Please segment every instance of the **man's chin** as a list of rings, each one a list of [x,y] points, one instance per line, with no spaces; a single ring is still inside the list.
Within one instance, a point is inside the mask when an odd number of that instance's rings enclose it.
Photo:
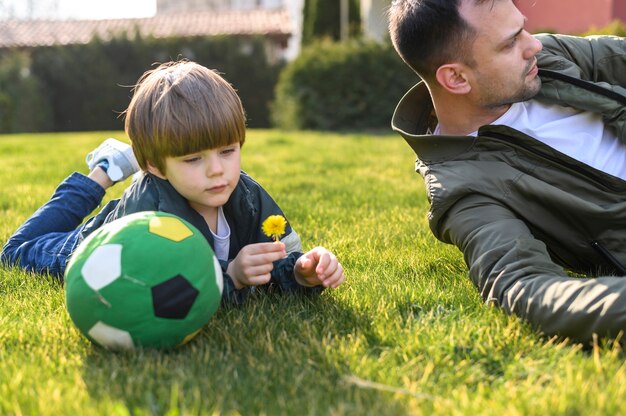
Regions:
[[[514,94],[507,97],[498,97],[501,99],[491,101],[485,100],[478,104],[485,108],[496,109],[502,107],[507,107],[512,104],[529,100],[535,97],[539,92],[541,88],[541,81],[538,77],[527,83]],[[488,97],[492,99],[495,97]]]
[[[531,81],[531,82],[519,96],[517,102],[526,101],[535,97],[539,92],[541,88],[542,83],[541,78],[537,77]]]

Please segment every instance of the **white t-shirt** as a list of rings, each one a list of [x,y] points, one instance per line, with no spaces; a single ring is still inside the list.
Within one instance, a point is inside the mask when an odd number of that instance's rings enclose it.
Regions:
[[[529,100],[513,104],[509,110],[498,119],[491,124],[509,126],[530,136],[577,160],[597,169],[626,180],[626,145],[622,144],[611,129],[605,126],[600,115],[557,105],[547,105],[535,100]]]
[[[215,234],[211,231],[214,241],[214,248],[215,254],[218,259],[222,261],[227,261],[228,259],[230,243],[230,237],[231,231],[229,226],[226,220],[224,215],[223,208],[219,206],[218,210],[217,225],[217,229]]]

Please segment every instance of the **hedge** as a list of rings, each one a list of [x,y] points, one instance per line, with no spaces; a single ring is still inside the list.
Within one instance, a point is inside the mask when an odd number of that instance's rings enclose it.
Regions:
[[[20,51],[15,51],[0,59],[0,132],[39,131],[44,131],[52,129],[51,116],[51,108],[43,97],[43,89],[38,79],[31,74],[31,62],[28,54]]]
[[[226,37],[171,38],[165,39],[143,38],[135,34],[127,34],[109,41],[103,41],[96,38],[86,45],[61,46],[36,48],[25,51],[4,51],[0,56],[0,132],[107,130],[123,129],[123,121],[120,115],[128,105],[132,93],[131,89],[142,73],[157,63],[184,58],[190,59],[218,71],[237,89],[246,110],[249,127],[269,127],[269,105],[283,62],[270,63],[267,58],[264,39],[253,37],[244,38]]]
[[[376,129],[388,129],[393,112],[398,101],[409,88],[420,80],[398,56],[390,45],[360,40],[341,43],[322,41],[311,45],[303,50],[299,57],[287,65],[281,74],[276,89],[276,98],[272,106],[272,120],[275,126],[288,129],[351,130]]]
[[[340,1],[334,0],[306,0],[303,9],[303,17],[302,40],[303,45],[308,45],[320,39],[328,38],[336,41],[340,40],[341,35],[340,31],[341,23],[341,6]],[[357,36],[361,33],[361,24],[359,0],[349,0],[348,5],[348,10],[349,24],[348,33],[350,37]]]

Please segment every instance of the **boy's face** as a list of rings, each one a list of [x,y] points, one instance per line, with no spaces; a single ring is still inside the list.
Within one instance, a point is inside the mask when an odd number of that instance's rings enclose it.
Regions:
[[[237,185],[240,175],[240,144],[236,143],[226,146],[202,151],[178,157],[168,157],[164,160],[167,174],[163,175],[158,169],[150,166],[148,170],[157,176],[167,180],[190,204],[193,208],[201,214],[207,214],[226,203]]]

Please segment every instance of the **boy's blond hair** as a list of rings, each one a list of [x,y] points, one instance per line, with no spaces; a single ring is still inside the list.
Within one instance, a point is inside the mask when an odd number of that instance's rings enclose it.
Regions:
[[[148,163],[165,173],[165,157],[180,156],[235,143],[243,144],[245,140],[245,114],[240,100],[233,87],[218,74],[199,64],[187,60],[165,63],[143,74],[134,89],[133,97],[125,113],[125,130],[131,141],[134,153],[141,168],[146,171]]]

